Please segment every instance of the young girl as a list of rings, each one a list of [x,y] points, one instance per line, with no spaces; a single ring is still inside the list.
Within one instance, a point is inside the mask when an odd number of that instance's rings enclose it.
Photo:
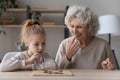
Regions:
[[[43,27],[41,27],[41,23],[39,21],[35,20],[27,20],[25,24],[24,24],[22,28],[21,36],[22,40],[21,38],[22,43],[24,43],[27,48],[27,50],[18,54],[17,54],[10,59],[6,60],[5,62],[1,63],[0,69],[2,70],[0,71],[12,71],[20,69],[30,69],[34,70],[43,69],[56,69],[56,65],[53,59],[52,60],[46,52],[44,52],[45,48],[46,41],[46,37],[45,37],[46,35]]]

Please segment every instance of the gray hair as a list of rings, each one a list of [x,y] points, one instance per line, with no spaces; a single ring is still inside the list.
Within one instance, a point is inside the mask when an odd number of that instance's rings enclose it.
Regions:
[[[75,18],[78,18],[80,20],[80,24],[85,25],[88,27],[89,27],[89,35],[91,36],[95,36],[99,28],[99,23],[98,18],[88,7],[84,7],[75,5],[71,6],[70,6],[67,11],[65,18],[65,23],[68,28],[70,27],[70,21]]]

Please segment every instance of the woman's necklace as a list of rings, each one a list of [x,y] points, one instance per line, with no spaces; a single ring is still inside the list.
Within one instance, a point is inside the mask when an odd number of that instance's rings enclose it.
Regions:
[[[89,37],[88,40],[86,38],[86,42],[83,44],[86,45],[82,48],[81,49],[81,54],[86,54],[87,53],[87,49],[95,37]]]

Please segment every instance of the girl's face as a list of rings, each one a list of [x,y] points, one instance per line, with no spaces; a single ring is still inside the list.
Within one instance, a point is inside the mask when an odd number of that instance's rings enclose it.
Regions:
[[[46,40],[45,35],[40,34],[42,35],[36,34],[30,36],[28,41],[27,43],[28,49],[28,51],[32,53],[42,53],[43,52],[45,48],[45,44]]]
[[[71,20],[70,23],[71,27],[70,25],[69,29],[72,35],[78,38],[79,39],[85,39],[87,37],[88,33],[88,27],[85,26],[80,24],[80,20],[76,18],[75,18]]]

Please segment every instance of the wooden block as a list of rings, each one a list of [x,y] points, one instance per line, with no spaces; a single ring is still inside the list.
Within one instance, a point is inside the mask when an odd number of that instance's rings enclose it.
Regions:
[[[72,72],[69,70],[61,70],[63,71],[59,70],[35,70],[37,71],[33,71],[32,74],[34,76],[73,76]]]

